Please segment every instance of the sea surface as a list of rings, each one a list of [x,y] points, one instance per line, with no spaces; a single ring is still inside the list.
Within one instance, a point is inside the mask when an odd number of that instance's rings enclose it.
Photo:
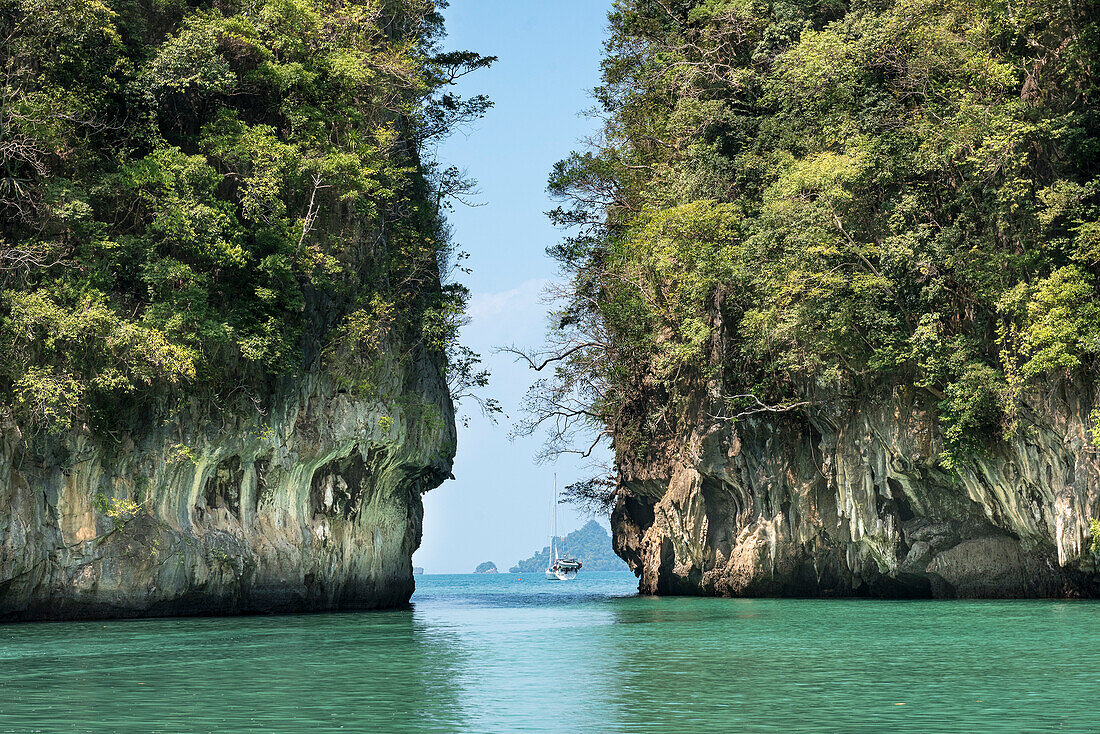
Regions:
[[[0,732],[722,732],[1100,732],[1100,604],[1062,601],[898,602],[859,600],[746,600],[638,597],[632,575],[583,573],[574,582],[552,582],[532,574],[420,576],[411,609],[370,613],[0,625]]]

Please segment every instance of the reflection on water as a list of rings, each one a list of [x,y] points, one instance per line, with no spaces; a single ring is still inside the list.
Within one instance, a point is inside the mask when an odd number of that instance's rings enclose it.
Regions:
[[[453,731],[466,728],[456,684],[466,666],[465,656],[445,624],[426,625],[410,611],[387,613],[18,625],[0,629],[0,731],[178,732],[191,731],[246,732],[361,731],[366,722],[380,730]]]
[[[0,626],[0,731],[159,732],[503,732],[507,731],[624,732],[746,731],[750,732],[1099,731],[1095,702],[1100,689],[1100,646],[1095,642],[1100,606],[1086,602],[883,602],[869,601],[670,599],[636,597],[632,576],[583,573],[574,583],[547,582],[536,576],[421,576],[412,610],[360,614],[17,625]]]
[[[464,716],[472,731],[601,731],[603,723],[617,718],[614,677],[606,668],[606,653],[600,650],[601,631],[614,624],[611,594],[635,594],[635,579],[629,575],[593,575],[567,583],[543,580],[540,576],[454,577],[442,582],[438,597],[429,588],[416,598],[416,617],[432,625],[450,624],[463,651],[465,666],[458,677]]]

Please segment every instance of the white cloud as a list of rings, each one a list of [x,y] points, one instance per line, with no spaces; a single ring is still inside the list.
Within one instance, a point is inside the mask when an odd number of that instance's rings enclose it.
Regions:
[[[504,314],[512,314],[529,311],[533,306],[541,306],[539,300],[543,290],[549,281],[545,279],[531,279],[512,289],[493,293],[472,293],[468,309],[468,314],[473,321],[484,320]]]

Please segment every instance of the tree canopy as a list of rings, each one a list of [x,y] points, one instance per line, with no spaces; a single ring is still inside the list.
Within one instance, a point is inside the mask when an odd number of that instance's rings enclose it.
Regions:
[[[948,465],[1017,430],[1023,396],[1030,386],[1053,379],[1090,378],[1100,354],[1100,115],[1096,61],[1100,54],[1100,7],[1095,0],[772,0],[618,0],[614,5],[595,112],[604,124],[590,146],[555,165],[548,188],[563,204],[550,215],[572,234],[550,250],[570,278],[544,360],[553,373],[530,395],[530,427],[552,424],[552,448],[566,451],[578,431],[612,437],[619,454],[645,455],[654,437],[676,435],[689,394],[719,421],[804,410],[823,401],[845,401],[899,384],[924,392],[940,406]]]
[[[469,381],[483,379],[472,354],[455,351],[454,337],[467,294],[460,285],[440,281],[453,255],[442,213],[449,198],[470,185],[457,170],[441,168],[431,157],[432,142],[483,113],[490,103],[483,97],[462,99],[449,90],[457,78],[494,61],[471,52],[443,52],[439,3],[423,0],[167,0],[143,4],[122,0],[0,0],[0,392],[20,423],[36,431],[66,432],[76,421],[102,427],[168,393],[229,399],[328,357],[345,369],[370,361],[384,339],[420,342],[441,354],[451,349],[453,367]]]

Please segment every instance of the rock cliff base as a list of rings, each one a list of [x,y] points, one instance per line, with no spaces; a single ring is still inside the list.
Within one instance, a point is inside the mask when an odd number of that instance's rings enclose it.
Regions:
[[[1088,523],[1100,506],[1100,452],[1088,441],[1088,392],[1066,385],[1028,405],[1029,423],[1016,439],[1001,444],[956,470],[943,467],[934,403],[902,390],[840,410],[821,410],[807,416],[737,422],[702,421],[668,462],[623,463],[618,503],[612,517],[615,548],[639,576],[642,593],[766,596],[1003,597],[1100,597],[1100,577],[1089,543]]]

